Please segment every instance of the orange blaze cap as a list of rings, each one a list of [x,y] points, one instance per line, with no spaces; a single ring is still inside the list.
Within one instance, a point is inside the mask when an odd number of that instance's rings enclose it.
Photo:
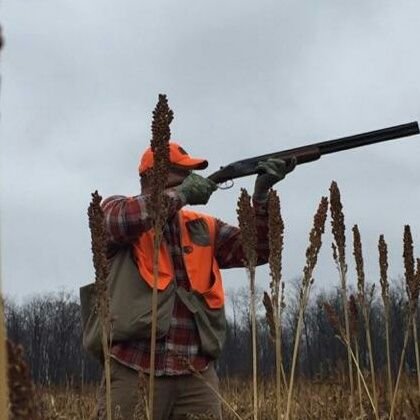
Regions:
[[[189,169],[205,169],[208,165],[207,160],[200,158],[195,158],[190,156],[179,144],[174,142],[169,142],[169,159],[171,164]],[[139,173],[142,174],[152,168],[154,163],[154,155],[150,146],[142,155],[138,167]]]

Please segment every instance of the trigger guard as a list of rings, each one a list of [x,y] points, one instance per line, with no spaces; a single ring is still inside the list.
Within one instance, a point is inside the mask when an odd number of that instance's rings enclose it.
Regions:
[[[234,185],[234,184],[233,180],[230,180],[218,185],[218,189],[223,190],[231,189]]]

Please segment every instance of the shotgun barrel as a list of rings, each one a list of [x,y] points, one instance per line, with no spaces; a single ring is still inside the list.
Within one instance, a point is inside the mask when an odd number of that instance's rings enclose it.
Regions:
[[[341,138],[312,144],[282,151],[266,154],[234,162],[222,167],[208,177],[210,179],[217,183],[221,183],[238,178],[251,175],[258,173],[257,166],[259,162],[272,158],[276,158],[283,159],[287,161],[295,157],[298,165],[314,161],[318,159],[323,155],[351,149],[368,145],[400,138],[420,134],[418,122],[414,121],[409,123],[368,132]]]

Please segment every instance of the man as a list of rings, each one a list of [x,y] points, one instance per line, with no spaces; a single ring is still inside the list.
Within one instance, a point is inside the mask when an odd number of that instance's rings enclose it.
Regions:
[[[156,343],[154,420],[185,418],[187,414],[208,414],[221,419],[221,409],[219,401],[209,386],[218,389],[218,378],[213,364],[221,352],[225,333],[224,295],[222,281],[219,269],[244,266],[244,253],[241,245],[239,228],[227,224],[211,216],[188,209],[186,205],[205,205],[217,187],[215,183],[193,172],[207,168],[207,160],[191,157],[178,143],[170,142],[170,164],[165,193],[169,199],[169,208],[160,251],[158,287],[160,296],[167,296],[172,305],[162,305],[158,311],[160,322],[169,319]],[[153,153],[149,147],[142,156],[138,167],[141,185],[141,194],[133,197],[113,196],[104,200],[103,207],[109,240],[108,247],[109,258],[113,258],[120,249],[129,246],[148,302],[153,288],[153,237],[152,220],[147,208],[147,198],[150,191],[150,171],[153,166]],[[138,400],[138,370],[148,375],[150,363],[150,339],[136,339],[113,343],[111,351],[112,401],[114,407],[118,406],[124,419],[131,419]],[[269,189],[294,169],[295,161],[288,165],[283,161],[274,159],[260,164],[262,174],[257,176],[253,197],[257,221],[257,242],[258,264],[265,264],[268,258],[267,217],[266,202]]]

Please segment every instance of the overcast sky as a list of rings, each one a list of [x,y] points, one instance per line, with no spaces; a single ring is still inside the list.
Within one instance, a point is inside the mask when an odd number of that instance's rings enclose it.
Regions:
[[[1,222],[3,290],[9,295],[20,297],[63,289],[76,292],[93,277],[86,211],[92,191],[97,190],[104,196],[115,194],[135,195],[138,191],[137,164],[140,153],[149,145],[151,117],[159,93],[166,93],[175,115],[171,134],[192,154],[208,158],[210,165],[204,173],[209,174],[220,166],[239,159],[417,120],[420,113],[420,2],[416,0],[316,0],[147,1],[71,0],[2,0],[0,12],[6,43],[1,59]],[[378,282],[377,241],[382,232],[389,245],[391,276],[402,274],[402,234],[405,223],[411,225],[418,255],[420,235],[420,135],[324,157],[318,162],[300,166],[278,186],[285,225],[284,277],[288,279],[301,274],[312,218],[321,196],[327,194],[332,179],[337,181],[342,194],[350,247],[352,224],[359,223],[364,247],[368,280]],[[236,202],[241,186],[252,190],[253,178],[238,180],[230,191],[216,191],[205,211],[236,225]],[[339,284],[332,259],[329,223],[315,278],[319,287]],[[246,285],[248,279],[242,269],[225,272],[225,287]],[[259,270],[259,284],[267,285],[267,270]],[[354,270],[350,267],[350,283],[354,283]]]

